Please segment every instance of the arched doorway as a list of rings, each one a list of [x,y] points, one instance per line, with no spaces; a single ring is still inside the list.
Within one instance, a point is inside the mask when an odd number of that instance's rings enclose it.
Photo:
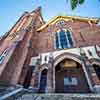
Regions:
[[[100,81],[100,65],[94,64],[93,63],[93,67]]]
[[[40,85],[39,92],[41,93],[45,93],[47,82],[47,69],[45,69],[41,72]]]
[[[55,70],[55,92],[58,93],[88,93],[89,91],[89,87],[87,81],[85,77],[84,72],[82,68],[82,65],[73,60],[69,59],[64,59],[56,65]]]

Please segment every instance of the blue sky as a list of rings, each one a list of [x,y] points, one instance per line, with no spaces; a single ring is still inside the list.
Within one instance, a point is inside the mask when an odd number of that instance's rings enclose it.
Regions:
[[[10,30],[10,29],[15,23],[24,12],[25,11],[31,11],[38,7],[38,6],[42,6],[42,11],[43,19],[44,17],[45,21],[47,21],[53,17],[59,15],[74,15],[78,16],[93,17],[100,17],[100,4],[99,0],[85,0],[85,3],[83,5],[79,6],[73,11],[71,10],[70,5],[70,4],[65,2],[68,0],[0,0],[0,36],[1,36]]]

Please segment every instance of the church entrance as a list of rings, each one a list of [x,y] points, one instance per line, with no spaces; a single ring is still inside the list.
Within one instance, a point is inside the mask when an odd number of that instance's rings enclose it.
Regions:
[[[88,93],[89,91],[89,89],[88,84],[83,71],[82,66],[78,63],[70,59],[65,59],[59,63],[55,68],[55,92],[58,93]]]
[[[94,69],[100,81],[100,66],[95,64],[93,64]]]
[[[39,92],[41,93],[45,93],[47,82],[47,69],[44,69],[41,73],[40,86]]]

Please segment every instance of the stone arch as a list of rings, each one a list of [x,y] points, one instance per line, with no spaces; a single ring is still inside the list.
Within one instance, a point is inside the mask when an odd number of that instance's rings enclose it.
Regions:
[[[87,80],[86,75],[84,71],[83,66],[84,64],[82,62],[81,56],[71,53],[64,53],[59,55],[54,59],[54,63],[53,74],[54,72],[53,81],[54,90],[56,86],[55,87],[56,79],[55,81],[56,77],[55,74],[56,76],[55,72],[56,74],[55,70],[57,69],[55,69],[59,63],[65,59],[69,59],[73,61],[74,61],[80,65],[82,66],[80,67],[83,71],[84,76],[85,80]],[[90,91],[88,86],[88,82],[86,82],[86,86],[85,84],[87,92]],[[83,91],[84,91],[84,90],[83,89]]]
[[[66,58],[72,59],[73,60],[81,64],[82,63],[81,56],[75,54],[69,53],[65,53],[61,54],[54,59],[54,66],[55,66],[61,61]]]
[[[40,72],[39,72],[39,91],[40,93],[44,93],[46,88],[46,84],[47,84],[47,73],[48,73],[48,69],[47,66],[43,66],[40,68]],[[44,85],[43,84],[44,83]],[[45,85],[45,86],[44,86]]]
[[[41,65],[39,69],[40,73],[45,69],[49,70],[48,69],[48,65],[46,63],[42,65]]]

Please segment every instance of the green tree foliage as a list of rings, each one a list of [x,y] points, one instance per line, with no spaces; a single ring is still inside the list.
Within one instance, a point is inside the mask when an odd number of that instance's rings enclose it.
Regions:
[[[79,4],[83,4],[84,2],[84,0],[79,0]]]
[[[86,0],[70,0],[71,8],[73,10],[79,5],[83,4],[85,1]]]

